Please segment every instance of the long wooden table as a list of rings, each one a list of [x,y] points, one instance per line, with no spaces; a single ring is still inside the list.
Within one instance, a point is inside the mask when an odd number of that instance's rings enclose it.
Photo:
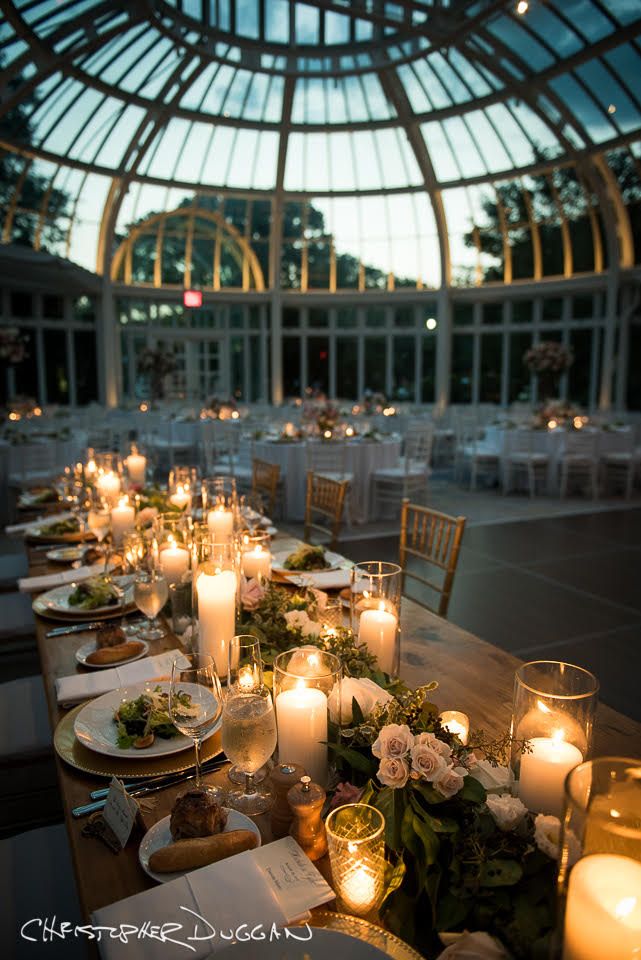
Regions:
[[[510,719],[515,669],[521,661],[433,614],[408,599],[402,599],[402,654],[401,677],[413,687],[434,679],[440,683],[432,698],[443,709],[460,709],[469,714],[472,726],[499,736],[508,729]],[[98,841],[81,835],[85,821],[71,818],[72,807],[88,802],[90,790],[105,784],[105,780],[78,771],[57,758],[59,783],[82,908],[87,917],[96,909],[146,889],[154,885],[139,866],[137,844],[132,842],[117,856]],[[37,617],[38,645],[52,728],[53,730],[65,712],[57,706],[54,685],[56,678],[74,673],[79,669],[75,657],[76,649],[88,640],[86,633],[46,639],[46,631],[60,624]],[[641,725],[601,703],[598,710],[594,748],[595,755],[617,755],[641,757]],[[148,826],[167,815],[180,788],[174,787],[155,794],[157,805],[144,817]],[[51,570],[42,561],[43,554],[31,551],[33,576]],[[168,636],[152,645],[151,654],[177,646],[175,638]],[[262,831],[269,837],[267,817],[256,818]],[[280,539],[278,549],[289,549],[297,544]],[[211,777],[222,782],[227,779],[224,771]]]

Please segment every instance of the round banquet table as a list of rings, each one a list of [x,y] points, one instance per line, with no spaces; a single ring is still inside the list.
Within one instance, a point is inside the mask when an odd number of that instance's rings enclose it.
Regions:
[[[401,445],[400,438],[390,438],[379,441],[359,440],[346,443],[346,472],[353,475],[350,499],[351,508],[350,515],[353,523],[366,523],[370,520],[371,480],[374,470],[396,466],[399,460]],[[306,482],[306,451],[304,442],[258,441],[253,446],[253,456],[280,466],[284,486],[286,519],[302,522],[305,512]]]

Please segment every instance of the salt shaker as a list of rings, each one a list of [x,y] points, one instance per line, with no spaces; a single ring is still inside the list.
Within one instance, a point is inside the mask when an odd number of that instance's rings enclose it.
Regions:
[[[311,782],[310,776],[302,776],[299,783],[291,787],[286,796],[293,813],[294,818],[289,831],[290,835],[297,841],[310,860],[314,861],[319,859],[327,853],[327,842],[325,826],[321,816],[321,812],[326,796],[325,790],[318,785]]]
[[[292,810],[288,802],[287,795],[292,786],[299,782],[301,777],[305,775],[305,770],[300,763],[278,763],[272,770],[270,776],[275,799],[271,811],[271,831],[274,839],[279,839],[287,835],[293,818]]]

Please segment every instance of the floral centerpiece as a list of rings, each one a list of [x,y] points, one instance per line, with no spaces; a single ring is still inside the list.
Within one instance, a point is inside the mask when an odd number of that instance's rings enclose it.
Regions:
[[[164,395],[164,384],[165,378],[176,370],[177,362],[174,353],[160,348],[147,347],[140,353],[137,366],[138,372],[149,377],[149,381],[152,400],[162,399]]]
[[[541,341],[527,350],[523,357],[523,362],[529,370],[538,377],[540,399],[546,399],[557,395],[560,376],[572,366],[574,359],[572,351],[561,343],[557,341]]]
[[[559,400],[549,400],[542,404],[535,412],[530,423],[534,429],[552,429],[558,426],[568,426],[580,429],[584,426],[584,419],[579,408],[565,401]]]
[[[13,365],[23,362],[29,355],[27,349],[28,339],[25,335],[21,334],[18,328],[12,327],[0,327],[0,358],[8,364]]]

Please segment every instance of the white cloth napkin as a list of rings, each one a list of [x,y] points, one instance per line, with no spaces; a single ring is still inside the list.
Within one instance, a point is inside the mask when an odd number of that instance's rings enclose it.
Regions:
[[[87,674],[78,674],[60,678],[55,681],[57,700],[60,705],[70,705],[102,695],[113,690],[154,679],[169,679],[174,660],[182,654],[181,650],[175,649],[158,655],[141,659],[130,664]]]
[[[310,586],[322,590],[342,589],[350,585],[350,569],[339,569],[328,571],[313,572],[287,577],[290,581],[300,586]]]
[[[249,934],[261,927],[266,939],[256,943],[256,957],[260,956],[262,942],[267,943],[272,925],[282,927],[307,914],[309,910],[334,898],[333,891],[293,838],[286,838],[191,872],[182,877],[96,911],[91,918],[96,927],[109,928],[115,932],[100,939],[99,950],[104,960],[174,960],[186,956],[199,960],[213,955],[226,948],[234,938],[247,939]],[[140,936],[139,932],[144,926],[148,932],[155,926],[155,935]],[[126,943],[117,935],[126,929],[130,932]]]
[[[87,565],[61,572],[33,577],[21,578],[17,581],[20,592],[34,593],[69,584],[102,574],[104,570],[104,563],[100,562],[93,565]],[[108,568],[112,570],[116,564],[110,563]],[[89,616],[92,611],[88,611]]]
[[[73,516],[72,512],[66,511],[67,512],[53,514],[46,516],[42,516],[37,519],[33,519],[27,522],[5,526],[5,533],[9,535],[18,533],[22,533],[33,528],[68,519]]]

